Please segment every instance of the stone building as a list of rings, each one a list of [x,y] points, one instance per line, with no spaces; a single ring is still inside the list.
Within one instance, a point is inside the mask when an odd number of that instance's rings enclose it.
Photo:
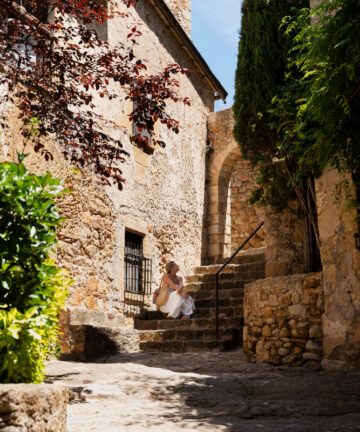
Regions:
[[[207,116],[213,111],[215,99],[226,98],[225,91],[191,41],[191,0],[149,0],[138,4],[129,17],[119,17],[94,27],[102,38],[113,44],[125,41],[134,22],[141,22],[142,36],[135,50],[137,57],[147,60],[147,74],[157,73],[174,62],[191,70],[189,74],[181,75],[179,92],[191,99],[191,107],[169,103],[166,111],[181,124],[180,134],[176,135],[160,124],[156,126],[155,135],[167,144],[165,148],[154,148],[152,152],[145,152],[131,143],[129,139],[133,127],[128,118],[133,105],[120,97],[113,102],[96,101],[96,109],[107,119],[122,127],[119,132],[125,150],[130,154],[122,168],[126,182],[122,192],[115,187],[100,187],[95,178],[83,172],[70,175],[69,167],[63,159],[55,144],[49,143],[55,155],[54,161],[46,162],[35,154],[28,156],[26,163],[30,170],[40,172],[47,170],[66,179],[74,194],[66,196],[59,205],[66,220],[59,231],[59,243],[57,254],[59,264],[69,270],[76,282],[71,289],[68,312],[63,317],[65,336],[63,347],[64,353],[81,352],[82,345],[73,340],[69,327],[76,329],[77,325],[96,325],[101,322],[116,326],[124,326],[123,314],[127,316],[139,311],[139,306],[149,301],[151,291],[158,285],[163,266],[170,258],[177,261],[183,274],[189,273],[194,266],[201,264],[204,242],[203,223],[205,199],[205,172],[207,137]],[[16,151],[22,145],[15,116],[3,143],[2,157],[15,159]],[[119,3],[119,11],[125,11],[127,7]]]
[[[66,221],[59,231],[58,262],[69,270],[76,283],[71,290],[67,311],[62,317],[64,336],[62,351],[68,355],[83,354],[85,340],[96,339],[96,327],[113,328],[123,342],[122,350],[131,350],[137,343],[137,335],[133,328],[132,318],[150,299],[150,293],[158,284],[164,263],[172,258],[178,262],[184,275],[191,275],[194,268],[204,264],[218,264],[231,254],[261,222],[265,221],[264,230],[245,247],[265,254],[265,280],[255,281],[245,289],[245,346],[251,360],[290,364],[296,364],[305,359],[320,363],[327,369],[360,368],[360,255],[353,238],[357,231],[353,212],[347,211],[345,194],[334,204],[332,192],[340,177],[335,170],[327,169],[315,183],[321,247],[322,273],[303,275],[304,224],[289,211],[279,213],[269,208],[259,208],[249,205],[247,200],[256,182],[256,174],[242,157],[239,148],[232,135],[233,118],[231,109],[213,113],[214,100],[226,97],[226,93],[191,41],[191,0],[150,0],[139,3],[131,18],[118,18],[96,27],[102,38],[113,44],[125,40],[134,19],[141,22],[143,36],[135,54],[148,60],[148,73],[156,73],[168,64],[177,63],[192,70],[180,78],[180,92],[191,98],[191,108],[169,103],[168,111],[182,126],[179,135],[173,135],[160,125],[155,131],[156,136],[167,143],[166,148],[156,148],[147,153],[132,144],[129,139],[133,126],[127,118],[133,107],[122,98],[112,103],[97,102],[97,108],[107,118],[122,127],[121,139],[129,156],[122,171],[127,181],[122,192],[116,188],[99,186],[95,178],[85,172],[73,174],[54,143],[49,142],[55,160],[47,162],[33,152],[26,160],[28,168],[35,172],[51,171],[54,175],[65,178],[73,194],[65,196],[59,204]],[[1,136],[2,152],[1,159],[15,159],[17,149],[22,149],[22,142],[15,114],[10,112],[10,130]]]

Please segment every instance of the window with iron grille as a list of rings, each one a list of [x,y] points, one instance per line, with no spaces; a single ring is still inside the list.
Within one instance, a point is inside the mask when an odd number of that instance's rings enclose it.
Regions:
[[[143,238],[140,236],[130,232],[125,232],[125,255],[124,259],[125,263],[124,280],[125,292],[144,295],[151,295],[151,284],[152,260],[148,259],[143,256]]]

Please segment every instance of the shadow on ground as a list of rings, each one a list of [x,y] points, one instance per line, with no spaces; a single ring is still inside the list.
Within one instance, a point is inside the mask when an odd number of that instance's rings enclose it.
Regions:
[[[245,431],[246,425],[252,430],[258,429],[308,432],[323,431],[360,431],[360,374],[346,374],[318,372],[305,368],[273,367],[269,365],[256,365],[248,363],[240,350],[226,353],[219,353],[215,356],[210,353],[161,354],[157,353],[141,353],[117,355],[104,360],[108,363],[134,363],[152,368],[163,368],[179,373],[195,374],[199,376],[191,376],[181,384],[162,386],[153,389],[153,397],[165,402],[174,395],[178,396],[183,403],[176,417],[191,420],[200,420],[227,427],[229,431]],[[168,419],[174,419],[174,412],[170,412]]]
[[[360,373],[355,373],[350,375],[318,372],[303,368],[274,367],[267,365],[254,365],[246,362],[240,349],[233,352],[221,353],[147,353],[119,354],[91,364],[80,364],[84,372],[98,369],[102,384],[106,378],[114,392],[119,391],[114,396],[118,404],[133,407],[125,423],[119,424],[119,431],[165,430],[165,425],[170,425],[172,431],[206,431],[253,432],[259,430],[270,432],[349,432],[360,431]],[[70,384],[69,378],[75,388],[76,374],[72,378],[59,373],[57,382]],[[94,373],[89,382],[97,382]],[[78,383],[84,383],[84,374],[81,378]],[[82,388],[81,395],[86,394],[86,389]],[[88,391],[93,388],[89,384]]]

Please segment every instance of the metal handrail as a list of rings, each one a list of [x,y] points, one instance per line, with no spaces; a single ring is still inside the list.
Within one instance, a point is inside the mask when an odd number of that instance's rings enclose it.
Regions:
[[[215,275],[216,277],[216,295],[215,304],[216,324],[216,339],[219,339],[219,284],[219,275],[235,257],[240,251],[252,238],[262,227],[265,223],[263,221],[250,235],[240,246],[233,254],[231,257],[226,260],[226,261],[216,273]]]

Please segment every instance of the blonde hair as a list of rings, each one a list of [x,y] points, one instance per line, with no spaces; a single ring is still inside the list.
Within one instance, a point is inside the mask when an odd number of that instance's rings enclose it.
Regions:
[[[170,274],[168,273],[170,273],[172,268],[174,267],[176,263],[173,261],[168,262],[165,266],[165,269],[166,273]]]

